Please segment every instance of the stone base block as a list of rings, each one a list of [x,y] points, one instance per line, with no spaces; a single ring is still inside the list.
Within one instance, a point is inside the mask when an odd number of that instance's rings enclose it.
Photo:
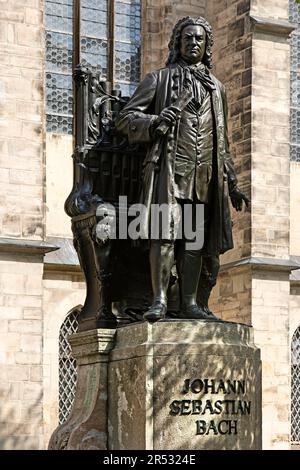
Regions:
[[[115,348],[111,351],[108,369],[109,398],[108,403],[108,448],[112,450],[135,449],[159,450],[232,449],[261,449],[261,369],[260,352],[254,345],[252,328],[241,324],[187,320],[160,321],[152,325],[145,322],[120,328],[117,332]]]
[[[70,414],[67,420],[54,431],[49,442],[49,450],[107,450],[107,387],[108,383],[107,372],[107,368],[109,353],[114,343],[115,329],[96,329],[72,335],[69,339],[72,349],[72,353],[77,362],[77,379],[75,400]]]

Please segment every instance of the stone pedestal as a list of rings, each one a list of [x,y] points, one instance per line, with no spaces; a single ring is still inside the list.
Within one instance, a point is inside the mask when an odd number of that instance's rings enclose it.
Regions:
[[[70,338],[73,354],[77,361],[78,378],[75,401],[69,419],[55,430],[50,440],[49,449],[150,450],[243,449],[261,449],[261,371],[260,352],[254,345],[252,328],[241,324],[189,320],[159,321],[152,325],[145,322],[113,330],[101,329],[78,333]]]
[[[65,449],[69,450],[80,449],[103,450],[107,449],[107,393],[108,379],[107,375],[108,363],[108,356],[114,344],[115,329],[96,329],[72,335],[69,340],[71,344],[73,357],[75,357],[77,362],[77,381],[75,401],[70,415],[67,421],[57,428],[52,435],[49,445],[49,449]]]
[[[154,324],[142,323],[121,328],[117,331],[116,344],[110,355],[109,372],[108,446],[110,450],[136,449],[163,449],[167,450],[194,449],[261,449],[261,371],[260,352],[254,345],[252,328],[242,324],[199,321],[181,321],[161,321]]]

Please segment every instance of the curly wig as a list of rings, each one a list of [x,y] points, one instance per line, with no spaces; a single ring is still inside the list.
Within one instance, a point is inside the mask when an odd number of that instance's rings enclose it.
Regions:
[[[212,50],[213,40],[212,29],[209,23],[202,17],[193,18],[188,16],[179,20],[174,27],[172,33],[170,41],[168,45],[169,51],[169,55],[167,60],[166,65],[169,65],[177,62],[180,55],[180,42],[182,30],[187,26],[192,25],[197,25],[201,26],[205,29],[206,33],[206,44],[205,53],[202,61],[209,69],[212,68]]]

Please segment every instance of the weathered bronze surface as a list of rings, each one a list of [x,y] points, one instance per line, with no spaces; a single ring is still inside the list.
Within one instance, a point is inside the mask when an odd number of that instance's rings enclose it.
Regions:
[[[74,186],[66,202],[66,212],[71,216],[75,245],[87,281],[87,297],[81,316],[80,328],[107,327],[143,319],[154,321],[167,317],[219,320],[208,308],[208,298],[217,278],[219,267],[219,255],[233,247],[229,199],[236,210],[241,210],[244,202],[248,205],[248,198],[239,190],[232,160],[229,151],[227,128],[227,101],[224,87],[210,72],[212,61],[212,30],[206,19],[186,17],[179,21],[174,28],[169,45],[170,52],[166,67],[147,75],[130,100],[123,98],[106,83],[80,66],[74,72],[76,91],[76,145],[74,155]],[[97,213],[97,207],[110,203],[117,209],[117,216],[107,210],[108,216],[120,218],[125,208],[119,207],[119,196],[127,196],[129,205],[140,201],[146,206],[140,220],[142,241],[120,239],[120,234],[111,240],[107,226],[100,227],[103,220]],[[176,236],[181,222],[180,211],[191,206],[193,225],[198,205],[204,204],[204,246],[198,249],[187,249],[185,238],[178,240]],[[150,238],[151,204],[166,204],[168,208],[167,219],[167,231],[160,232],[156,240]]]

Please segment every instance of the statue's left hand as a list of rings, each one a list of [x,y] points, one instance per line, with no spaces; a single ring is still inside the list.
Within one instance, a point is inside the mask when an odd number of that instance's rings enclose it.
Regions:
[[[237,211],[241,211],[243,206],[243,200],[247,208],[248,206],[249,208],[250,200],[238,187],[236,187],[230,192],[230,196],[232,205],[236,210]]]

